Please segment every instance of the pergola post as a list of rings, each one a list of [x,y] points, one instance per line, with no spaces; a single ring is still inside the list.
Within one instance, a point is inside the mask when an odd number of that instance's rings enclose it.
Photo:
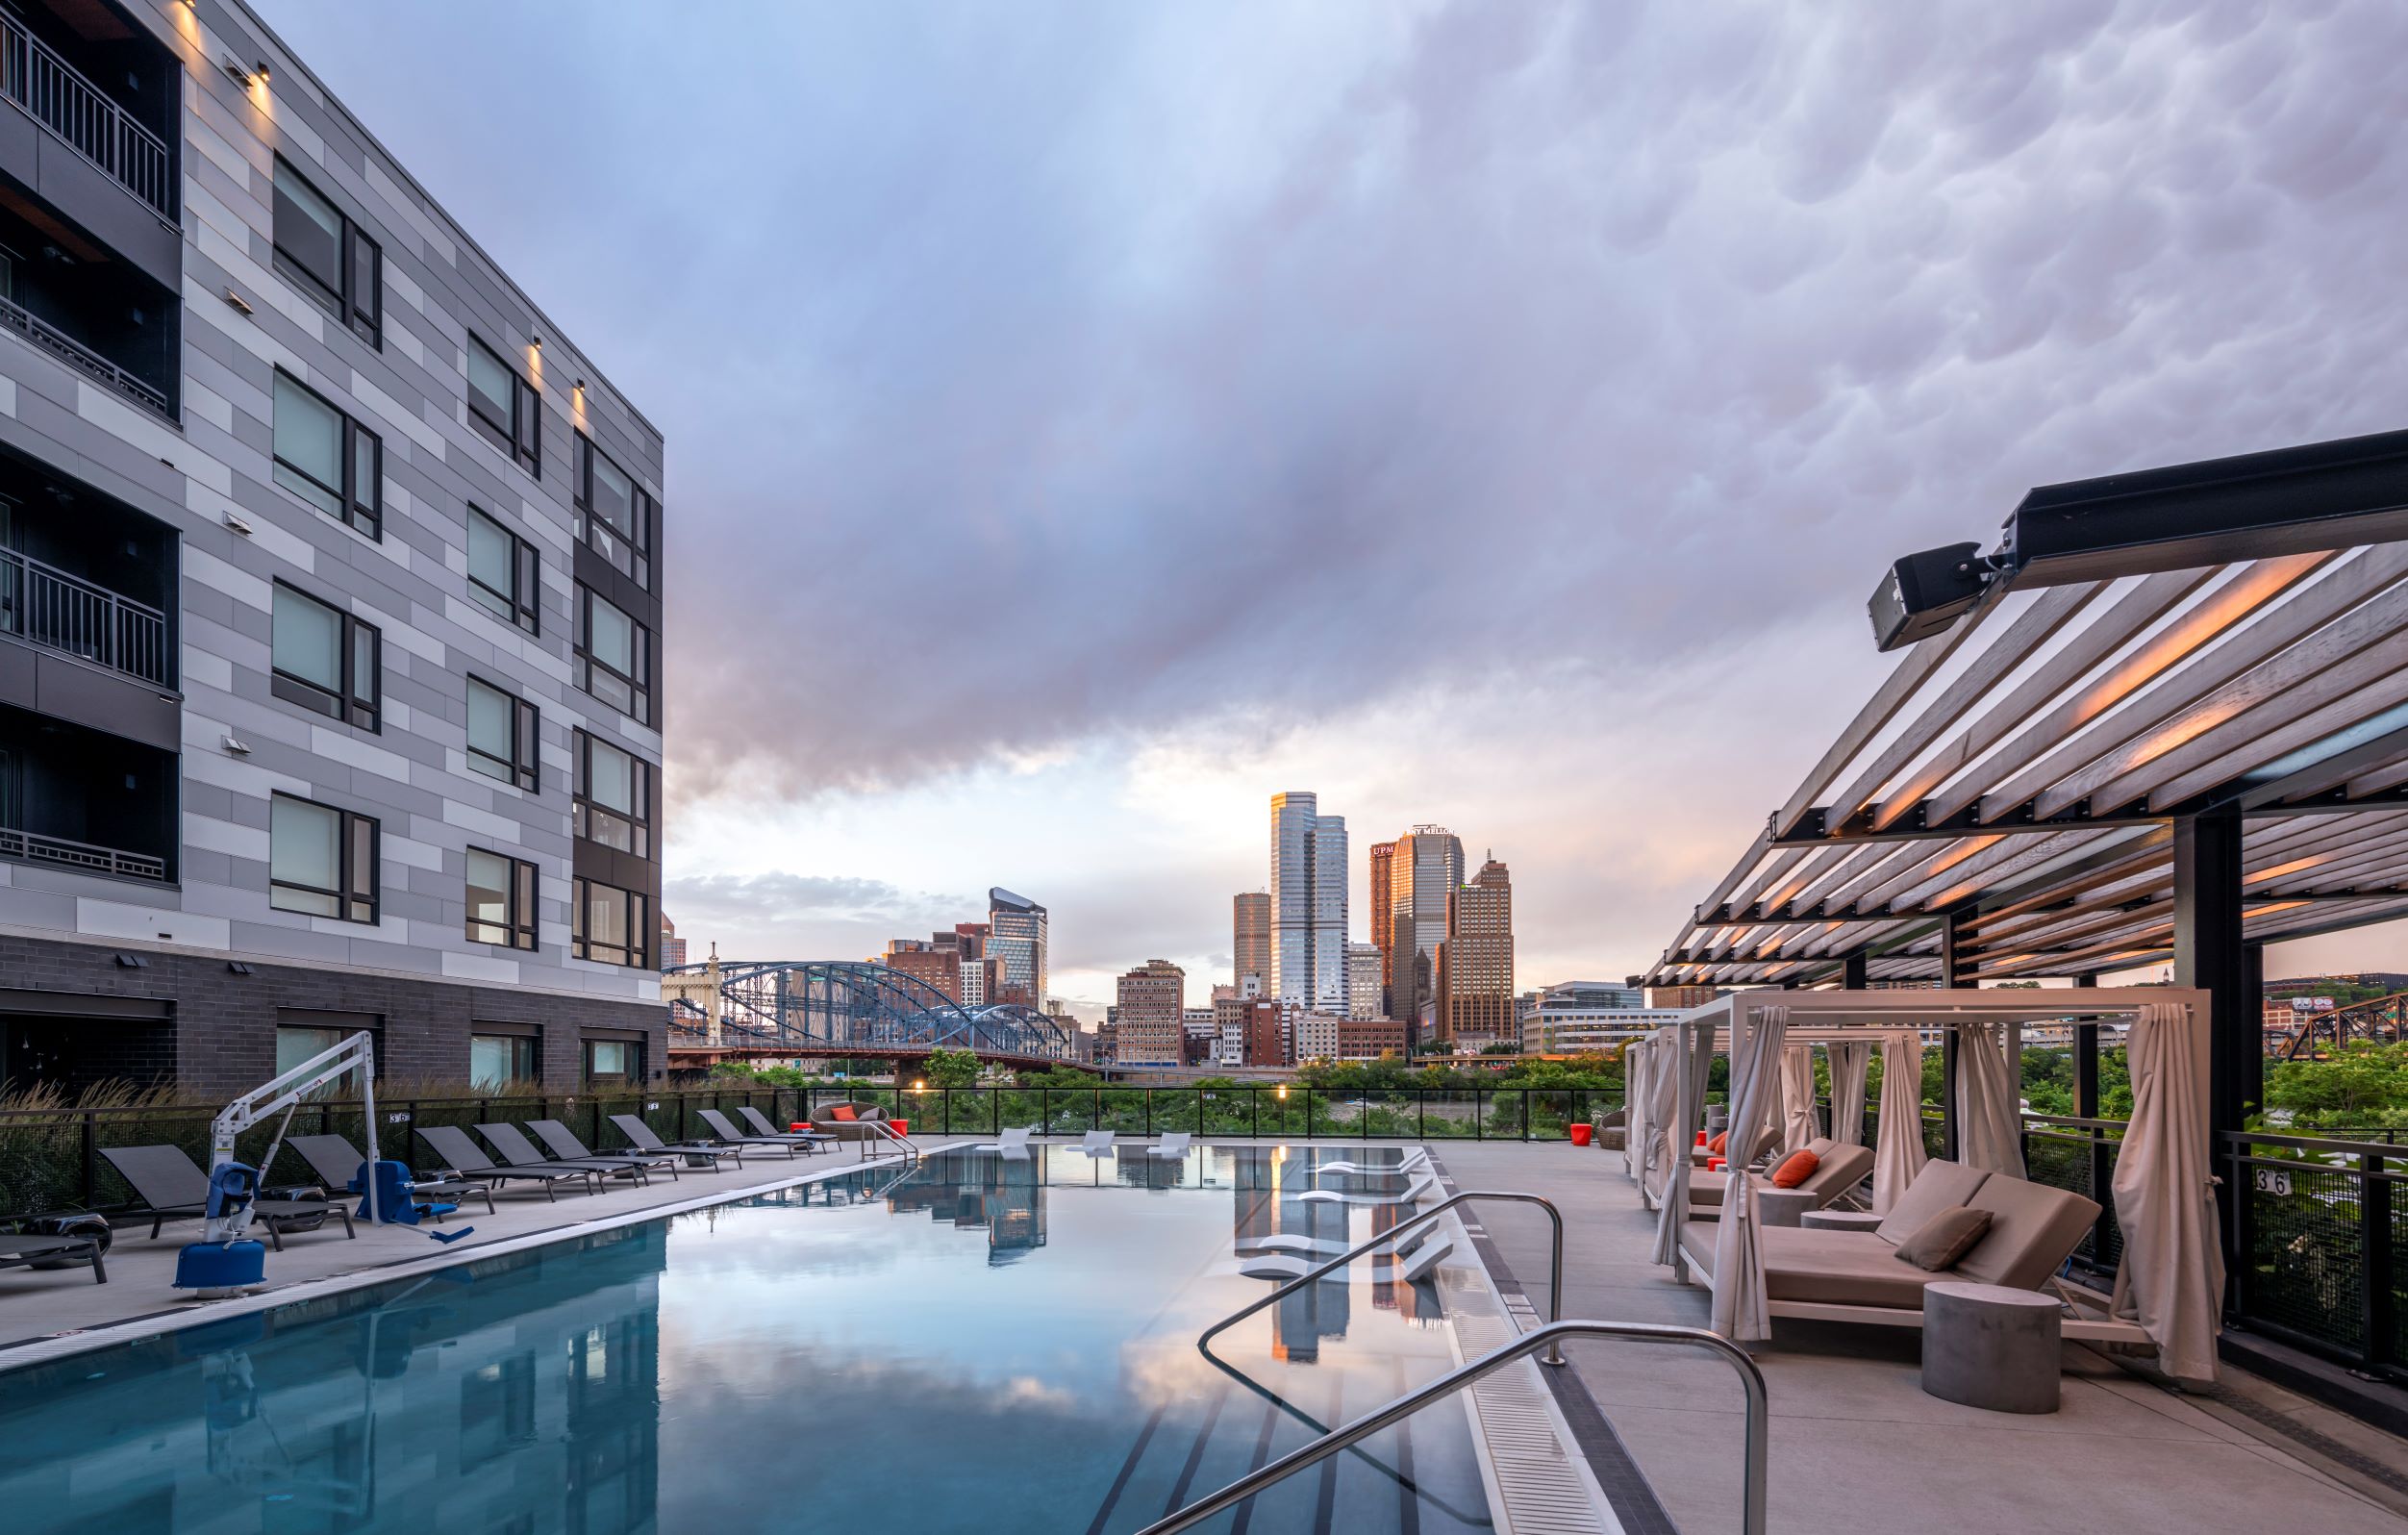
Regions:
[[[2222,1134],[2243,1128],[2247,1104],[2256,1100],[2262,1069],[2262,1001],[2251,990],[2252,954],[2244,938],[2243,862],[2244,825],[2238,814],[2226,812],[2176,818],[2172,830],[2172,938],[2174,985],[2203,989],[2209,995],[2209,1166],[2221,1166]],[[2228,1179],[2216,1185],[2226,1232],[2237,1201]]]
[[[1943,1157],[1955,1160],[1959,1151],[1959,1128],[1956,1103],[1960,1062],[1957,1031],[1951,1028],[1944,1032],[1942,1096],[1943,1131]],[[1960,989],[1970,985],[1966,956],[1962,953],[1965,937],[1961,910],[1951,910],[1944,916],[1942,926],[1941,964],[1941,984],[1943,989]]]
[[[1841,985],[1845,990],[1866,990],[1868,983],[1868,961],[1865,949],[1861,947],[1848,951],[1842,959]]]

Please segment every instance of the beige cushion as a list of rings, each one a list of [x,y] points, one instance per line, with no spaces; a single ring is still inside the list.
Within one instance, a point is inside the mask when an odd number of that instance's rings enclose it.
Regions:
[[[1944,1159],[1929,1160],[1875,1232],[1894,1245],[1904,1242],[1943,1210],[1967,1204],[1990,1176],[1987,1171]]]
[[[1894,1249],[1896,1258],[1930,1272],[1951,1268],[1986,1235],[1994,1220],[1990,1212],[1960,1206],[1944,1210]]]
[[[1994,1219],[1989,1233],[1956,1265],[1955,1273],[1965,1278],[2021,1289],[2039,1289],[2074,1249],[2099,1215],[2100,1206],[2081,1195],[2002,1174],[1987,1178],[1968,1203],[1970,1208],[1988,1211]]]
[[[1898,1261],[1892,1245],[1869,1233],[1767,1226],[1758,1232],[1766,1258],[1768,1290],[1770,1299],[1888,1307],[1920,1310],[1923,1286],[1955,1277],[1945,1272],[1931,1272]],[[1685,1225],[1680,1238],[1684,1251],[1703,1273],[1711,1274],[1716,1226],[1693,1221]]]
[[[1820,1163],[1816,1171],[1799,1185],[1799,1189],[1816,1195],[1819,1205],[1826,1205],[1855,1187],[1871,1171],[1873,1156],[1867,1148],[1818,1141]]]

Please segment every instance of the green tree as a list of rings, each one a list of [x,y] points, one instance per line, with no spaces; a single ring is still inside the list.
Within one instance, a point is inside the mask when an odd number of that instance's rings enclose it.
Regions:
[[[2386,1044],[2352,1044],[2327,1060],[2270,1063],[2266,1072],[2266,1107],[2288,1115],[2293,1125],[2302,1128],[2408,1128],[2408,1043]]]
[[[946,1090],[970,1088],[977,1085],[983,1069],[975,1053],[966,1049],[939,1048],[931,1051],[925,1062],[922,1075],[929,1089]]]

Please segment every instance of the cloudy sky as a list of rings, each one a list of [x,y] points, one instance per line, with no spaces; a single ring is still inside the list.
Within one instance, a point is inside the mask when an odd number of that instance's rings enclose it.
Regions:
[[[268,20],[661,427],[668,439],[669,911],[690,937],[740,957],[849,957],[977,913],[997,882],[1052,908],[1056,991],[1097,1017],[1117,969],[1161,955],[1189,968],[1191,998],[1228,967],[1230,893],[1265,882],[1268,794],[1312,788],[1353,830],[1358,935],[1367,843],[1426,820],[1513,866],[1522,986],[1642,969],[1881,675],[1861,608],[1887,558],[1994,532],[2028,485],[2397,426],[2408,351],[2398,249],[2408,181],[2408,9],[2388,1],[1818,7],[1405,0],[1289,4],[416,4],[401,8],[261,0]]]

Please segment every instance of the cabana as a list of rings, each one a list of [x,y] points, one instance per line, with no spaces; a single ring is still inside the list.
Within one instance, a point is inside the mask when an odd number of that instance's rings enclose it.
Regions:
[[[1640,1053],[1651,1114],[1650,1148],[1636,1154],[1643,1191],[1659,1158],[1664,1170],[1655,1258],[1691,1281],[1691,1249],[1711,1253],[1712,1327],[1741,1342],[1768,1338],[1775,1315],[1920,1326],[1920,1306],[1833,1298],[1785,1299],[1768,1296],[1764,1237],[1750,1179],[1732,1176],[1711,1242],[1688,1220],[1691,1164],[1685,1145],[1702,1123],[1708,1069],[1716,1052],[1730,1054],[1730,1138],[1745,1145],[1774,1120],[1786,1074],[1797,1081],[1797,1050],[1820,1045],[1834,1053],[1835,1125],[1861,1117],[1865,1059],[1877,1042],[1886,1059],[1873,1171],[1875,1212],[1886,1212],[1921,1169],[1920,1036],[1934,1030],[1953,1038],[1957,1055],[1955,1119],[1965,1167],[2020,1181],[2019,1099],[2012,1069],[2024,1023],[2126,1020],[2134,1104],[2112,1191],[2124,1246],[2115,1291],[2098,1315],[2080,1314],[2065,1322],[2065,1337],[2155,1346],[2164,1371],[2182,1380],[2213,1380],[2222,1282],[2208,1134],[2208,996],[2198,990],[2143,987],[2031,990],[1750,991],[1728,994],[1658,1031]],[[1843,1074],[1853,1074],[1856,1106],[1845,1101]]]

